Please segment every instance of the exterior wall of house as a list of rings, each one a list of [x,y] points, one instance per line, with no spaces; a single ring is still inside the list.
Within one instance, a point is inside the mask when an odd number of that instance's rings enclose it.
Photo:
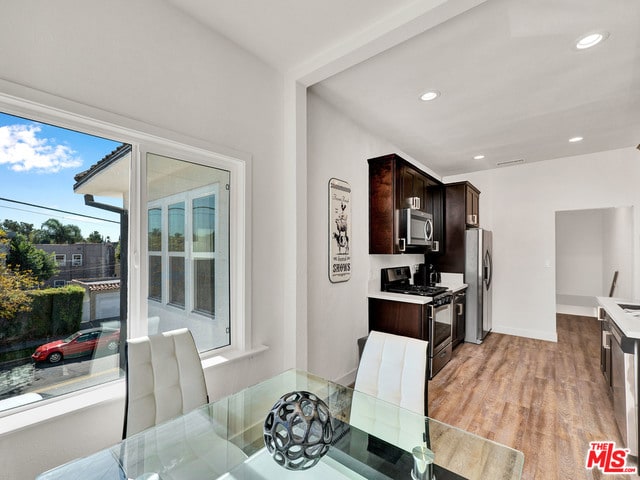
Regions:
[[[65,265],[59,264],[59,272],[45,282],[45,286],[50,287],[55,286],[55,281],[62,281],[69,282],[75,279],[102,278],[113,278],[115,275],[115,245],[110,243],[77,243],[73,244],[35,244],[36,247],[46,252],[65,256]],[[81,255],[81,260],[78,264],[73,262],[74,255]]]
[[[206,373],[210,396],[213,400],[283,370],[283,320],[285,316],[284,267],[289,252],[287,234],[291,224],[284,214],[286,191],[296,187],[282,181],[286,174],[283,157],[283,77],[263,62],[220,35],[213,33],[166,2],[115,0],[111,2],[61,0],[57,2],[35,1],[27,8],[17,3],[3,3],[0,43],[13,46],[3,50],[0,91],[100,120],[146,131],[180,141],[188,137],[232,151],[244,152],[251,158],[248,185],[249,213],[247,235],[252,254],[247,258],[246,272],[252,273],[252,282],[246,286],[249,313],[253,316],[252,337],[254,345],[268,345],[268,351],[208,369]],[[12,423],[0,418],[0,479],[32,479],[41,471],[116,443],[121,437],[124,392],[116,401],[100,402],[92,407],[67,412],[53,404],[47,405],[47,414],[55,413],[54,418],[23,428],[6,431],[4,426]]]

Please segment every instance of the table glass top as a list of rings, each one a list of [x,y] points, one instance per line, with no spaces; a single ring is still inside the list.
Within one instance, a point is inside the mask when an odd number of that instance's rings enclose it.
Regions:
[[[219,479],[230,480],[253,479],[373,479],[410,479],[413,465],[412,448],[425,444],[434,452],[438,479],[496,479],[515,480],[521,477],[524,457],[521,452],[477,436],[302,371],[290,370],[265,381],[133,436],[113,447],[46,472],[37,478],[43,480],[78,478],[107,480],[112,479],[161,480],[176,479]],[[287,470],[275,462],[265,447],[263,428],[266,416],[281,396],[294,391],[310,391],[327,404],[334,432],[331,447],[318,464],[304,471]]]

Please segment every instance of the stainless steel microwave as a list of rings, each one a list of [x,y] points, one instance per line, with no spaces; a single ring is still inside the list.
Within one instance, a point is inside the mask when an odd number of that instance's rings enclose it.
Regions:
[[[432,247],[433,241],[433,218],[431,214],[415,209],[406,208],[400,210],[399,233],[399,250],[404,251],[407,247],[414,246],[421,246]]]

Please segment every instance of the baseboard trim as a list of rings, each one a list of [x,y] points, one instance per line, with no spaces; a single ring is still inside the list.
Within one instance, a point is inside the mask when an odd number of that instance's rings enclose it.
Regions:
[[[357,368],[356,368],[339,378],[334,380],[335,383],[346,386],[352,386],[355,382],[357,370]]]
[[[498,333],[529,338],[555,342],[557,343],[557,332],[551,332],[536,330],[513,328],[514,327],[498,326],[494,325],[492,328],[492,332]]]

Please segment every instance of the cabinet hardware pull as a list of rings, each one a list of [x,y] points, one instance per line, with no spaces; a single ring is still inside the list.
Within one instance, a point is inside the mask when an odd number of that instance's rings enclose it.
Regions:
[[[404,238],[399,238],[399,250],[401,251],[405,251],[406,249],[406,239]]]
[[[612,335],[610,331],[603,331],[602,334],[602,345],[603,349],[608,350],[612,349],[611,348],[609,337]]]

